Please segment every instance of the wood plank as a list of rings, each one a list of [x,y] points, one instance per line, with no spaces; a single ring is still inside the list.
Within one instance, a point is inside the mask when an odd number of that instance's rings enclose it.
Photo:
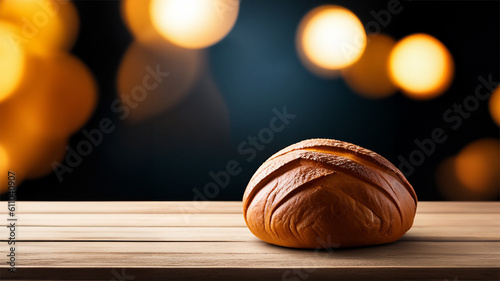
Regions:
[[[238,226],[245,226],[244,217],[240,214],[22,214],[18,216],[17,225],[21,227],[26,226],[52,226],[56,227],[61,226],[123,226],[146,227],[173,226],[181,226],[185,227],[196,226],[215,226],[219,227]],[[3,220],[0,225],[7,225],[7,221]]]
[[[466,228],[469,227],[500,227],[500,214],[457,214],[453,213],[447,214],[437,214],[417,213],[414,222],[414,226],[426,226],[449,227],[454,226]]]
[[[498,268],[500,264],[500,252],[493,249],[500,249],[500,242],[399,242],[377,246],[346,249],[334,249],[333,252],[293,249],[274,246],[258,240],[246,242],[118,242],[114,243],[100,242],[26,242],[19,245],[19,255],[18,264],[20,268],[27,267],[86,267],[90,268],[109,267],[177,267],[194,268],[198,267],[245,268],[251,268],[326,267],[330,268],[347,267],[359,268],[364,267],[383,267],[387,266],[406,267],[469,267]],[[0,267],[8,267],[3,262]]]
[[[489,241],[500,242],[500,227],[477,227],[449,226],[426,226],[414,225],[401,239],[401,241],[440,241],[444,242],[463,241]]]
[[[223,202],[219,201],[162,201],[140,202],[118,201],[109,202],[93,201],[66,201],[62,202],[36,201],[21,201],[16,202],[17,214],[184,214],[189,213],[198,214],[202,213],[209,214],[213,213],[228,214],[242,214],[242,201],[227,201]],[[7,202],[0,202],[0,214],[8,214]]]
[[[21,229],[17,234],[17,241],[108,241],[112,242],[119,241],[154,241],[163,242],[172,241],[176,242],[187,241],[209,242],[218,241],[253,241],[257,239],[246,227],[225,227],[222,229],[218,227],[61,227],[32,227]],[[441,241],[445,242],[474,241],[493,241],[500,242],[500,227],[476,227],[472,228],[456,227],[442,227],[414,226],[406,235],[402,237],[401,241]],[[3,227],[0,230],[0,241],[5,241],[5,237],[8,237],[8,229]]]
[[[23,214],[18,216],[17,225],[21,227],[32,226],[90,226],[123,227],[127,226],[140,227],[162,227],[166,226],[177,227],[242,227],[246,226],[242,214]],[[416,226],[463,227],[500,227],[500,214],[417,214],[414,224]],[[0,223],[3,226],[7,225],[7,221],[3,219]]]
[[[418,202],[417,213],[421,214],[426,213],[439,213],[443,214],[450,213],[477,214],[487,213],[494,214],[500,214],[500,202],[460,202],[438,201],[433,202],[429,201],[424,201],[422,202]]]
[[[157,280],[197,280],[202,279],[221,280],[253,280],[258,279],[311,280],[499,280],[500,276],[500,202],[420,202],[413,228],[398,242],[386,245],[348,249],[336,249],[332,252],[289,249],[266,244],[253,236],[245,226],[241,212],[241,202],[208,202],[202,209],[198,206],[184,208],[186,202],[60,202],[19,202],[17,237],[21,239],[16,252],[18,272],[13,275],[7,271],[8,265],[0,262],[0,280],[52,279],[57,280],[119,280],[123,269],[136,280],[146,279]],[[7,237],[7,229],[0,226],[0,239]],[[6,255],[7,247],[0,247],[0,256]]]
[[[205,202],[193,201],[168,201],[134,202],[122,201],[106,202],[96,201],[54,202],[20,201],[15,203],[17,204],[17,212],[20,214],[180,214],[191,213],[196,214],[203,213],[238,214],[242,214],[242,203],[239,201],[228,201],[224,202],[216,201]],[[418,213],[491,213],[496,214],[500,213],[500,202],[444,202],[440,201],[432,202],[424,201],[418,203]],[[0,214],[7,214],[7,202],[0,202]]]
[[[230,241],[250,241],[258,239],[245,227],[226,227],[221,229],[220,227],[30,227],[21,230],[17,235],[17,241],[111,241],[157,241],[162,242],[173,241],[177,242],[184,241],[213,242]],[[0,238],[8,237],[8,228],[0,228]]]

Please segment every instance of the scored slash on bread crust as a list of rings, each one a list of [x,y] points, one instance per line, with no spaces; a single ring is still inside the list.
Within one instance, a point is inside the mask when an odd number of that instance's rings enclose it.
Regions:
[[[267,242],[283,246],[302,248],[330,247],[334,245],[344,247],[388,243],[399,239],[412,226],[417,204],[417,197],[412,187],[401,172],[385,158],[371,151],[346,142],[326,139],[311,139],[289,146],[270,157],[256,172],[248,184],[243,200],[244,217],[248,227],[256,236]],[[326,241],[328,237],[332,245],[319,245],[318,240]],[[312,200],[322,193],[322,198]]]

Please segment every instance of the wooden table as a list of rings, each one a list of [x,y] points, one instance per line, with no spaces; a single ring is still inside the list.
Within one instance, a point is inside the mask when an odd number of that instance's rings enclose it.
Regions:
[[[178,280],[182,279],[197,280],[205,279],[228,280],[355,280],[500,280],[500,203],[420,202],[413,228],[398,242],[379,246],[328,251],[320,251],[288,249],[267,244],[254,237],[245,226],[240,202],[17,202],[16,263],[17,273],[8,272],[7,254],[9,254],[7,220],[7,202],[0,202],[3,226],[0,232],[0,279],[101,280]]]

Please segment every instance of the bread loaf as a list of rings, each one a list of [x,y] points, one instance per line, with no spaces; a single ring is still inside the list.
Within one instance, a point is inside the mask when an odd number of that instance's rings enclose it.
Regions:
[[[253,234],[264,241],[277,245],[296,248],[318,248],[349,247],[380,244],[394,242],[403,236],[412,227],[417,205],[417,197],[412,187],[401,172],[385,158],[371,151],[355,145],[337,140],[323,139],[309,139],[285,148],[272,156],[262,164],[250,180],[243,197],[243,212],[246,224]]]

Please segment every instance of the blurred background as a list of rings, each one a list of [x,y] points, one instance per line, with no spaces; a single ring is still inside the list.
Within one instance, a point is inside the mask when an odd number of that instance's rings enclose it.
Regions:
[[[135,0],[112,1],[0,0],[0,166],[2,199],[6,199],[8,170],[16,173],[17,200],[241,200],[246,184],[261,163],[278,150],[301,140],[312,138],[332,138],[357,144],[381,154],[404,172],[421,200],[499,200],[500,174],[500,106],[499,73],[500,7],[497,1],[339,1]]]

